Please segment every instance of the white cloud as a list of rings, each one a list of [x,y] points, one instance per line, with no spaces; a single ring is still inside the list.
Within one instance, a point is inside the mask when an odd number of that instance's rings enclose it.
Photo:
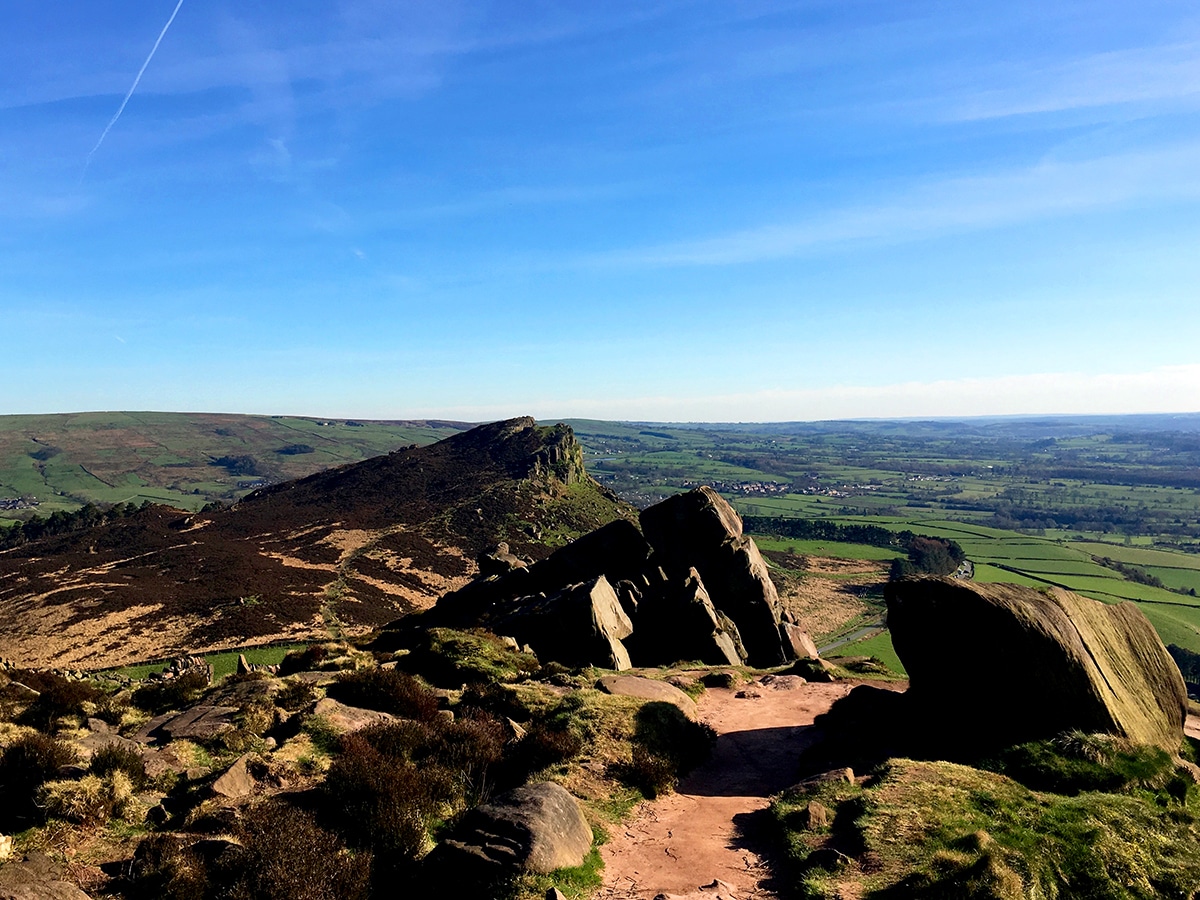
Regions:
[[[570,399],[532,399],[507,405],[461,406],[408,410],[399,414],[412,417],[438,416],[478,421],[529,413],[541,418],[582,417],[625,420],[735,422],[801,421],[858,418],[965,417],[973,416],[1167,413],[1200,412],[1200,364],[1163,367],[1144,372],[1096,374],[1065,372],[863,386],[842,385],[823,388],[779,389],[710,396],[585,397]]]
[[[1170,101],[1200,96],[1200,41],[1165,46],[1145,47],[1103,53],[1032,71],[1025,64],[1019,69],[992,70],[991,79],[1008,81],[1007,86],[980,91],[954,108],[949,118],[966,121],[1030,114],[1067,111],[1120,104]]]
[[[977,230],[1146,202],[1193,200],[1200,197],[1200,145],[1189,143],[1143,152],[1113,155],[1089,160],[1059,161],[1047,160],[1029,168],[983,176],[938,180],[875,205],[846,207],[792,221],[739,230],[715,236],[607,254],[591,260],[602,265],[691,266],[741,264],[796,256],[818,247],[858,241],[907,241],[947,233]]]

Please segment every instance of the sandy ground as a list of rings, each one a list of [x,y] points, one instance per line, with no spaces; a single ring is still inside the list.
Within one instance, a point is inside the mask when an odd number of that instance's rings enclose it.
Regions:
[[[803,684],[792,675],[764,684],[746,685],[744,698],[736,697],[736,690],[707,690],[699,701],[700,717],[714,728],[719,736],[712,758],[683,781],[678,792],[641,805],[630,821],[600,850],[605,863],[604,885],[597,895],[598,900],[653,900],[656,896],[764,900],[777,897],[770,884],[770,875],[758,850],[763,842],[763,823],[770,796],[795,783],[798,754],[812,738],[812,720],[851,690],[853,684]]]
[[[1186,717],[1184,729],[1186,735],[1196,740],[1200,740],[1200,717],[1190,715]]]

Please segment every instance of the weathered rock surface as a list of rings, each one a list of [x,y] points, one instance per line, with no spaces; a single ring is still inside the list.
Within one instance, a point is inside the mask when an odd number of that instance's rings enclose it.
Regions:
[[[698,717],[696,703],[686,694],[678,688],[666,682],[637,676],[621,675],[611,675],[600,678],[596,684],[596,688],[608,694],[633,697],[654,702],[666,702],[674,705],[690,719],[694,720]]]
[[[740,665],[746,660],[737,626],[727,617],[717,611],[696,569],[691,567],[683,582],[664,581],[656,590],[646,592],[636,609],[637,627],[630,645],[632,654],[643,665],[668,665],[680,660],[696,659],[709,665]]]
[[[168,719],[159,726],[158,730],[170,740],[188,739],[202,742],[212,740],[236,728],[233,718],[239,711],[237,708],[202,704],[193,707]]]
[[[1010,744],[1054,735],[1069,729],[1116,734],[1177,753],[1182,741],[1187,700],[1182,676],[1149,622],[1133,603],[1110,605],[1058,589],[1043,593],[1028,587],[977,583],[945,578],[915,578],[892,582],[886,591],[889,624],[895,649],[908,671],[911,685],[905,700],[927,721],[939,720],[969,741],[980,744]]]
[[[255,754],[247,753],[241,756],[223,773],[214,782],[211,787],[212,792],[215,796],[227,799],[239,799],[250,795],[254,790],[257,782],[249,770],[249,765]]]
[[[809,634],[794,624],[783,622],[780,626],[780,632],[784,641],[784,649],[792,659],[819,659],[818,649]]]
[[[750,663],[759,666],[777,665],[785,660],[780,634],[780,603],[765,563],[752,539],[742,534],[742,522],[735,510],[712,488],[705,486],[683,494],[678,494],[642,511],[640,517],[643,533],[654,550],[655,557],[668,572],[697,570],[715,607],[736,623]]]
[[[72,884],[61,880],[63,874],[62,867],[41,852],[30,852],[18,861],[12,861],[0,866],[0,900],[89,900],[88,895]]]
[[[47,881],[45,882],[33,882],[8,886],[0,885],[0,900],[90,900],[89,896],[73,884],[61,881]]]
[[[512,636],[520,643],[530,645],[539,659],[556,661],[571,666],[597,665],[618,670],[631,669],[630,657],[621,640],[633,633],[633,627],[608,580],[602,575],[587,583],[573,585],[548,597],[530,597],[512,605],[509,611],[484,620],[493,631]]]
[[[580,865],[591,848],[592,832],[577,800],[560,785],[547,782],[518,788],[470,811],[447,839],[441,842],[430,855],[429,865],[455,880],[476,883],[492,881],[517,872],[547,873],[556,869]]]
[[[395,717],[387,713],[349,706],[331,698],[322,698],[316,703],[312,714],[323,719],[336,731],[342,733],[354,732],[371,725],[396,721]]]

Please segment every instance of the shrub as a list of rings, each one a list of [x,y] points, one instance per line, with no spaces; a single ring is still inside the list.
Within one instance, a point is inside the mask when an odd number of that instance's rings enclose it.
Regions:
[[[275,704],[280,708],[289,712],[296,712],[308,706],[316,700],[316,692],[312,685],[301,681],[293,681],[286,684],[274,697]]]
[[[89,769],[92,774],[102,777],[118,771],[126,775],[135,788],[139,789],[145,786],[147,779],[144,759],[138,751],[114,743],[106,745],[95,752],[91,760]]]
[[[209,686],[207,676],[199,670],[188,670],[178,677],[167,681],[147,683],[134,691],[131,700],[134,705],[150,713],[157,714],[174,709],[180,709],[195,702]]]
[[[424,847],[429,825],[442,802],[454,793],[447,772],[435,766],[418,766],[409,760],[382,752],[373,744],[373,740],[396,738],[394,734],[364,734],[360,732],[343,738],[340,754],[330,767],[324,788],[332,808],[338,811],[341,832],[352,846],[373,850],[378,859],[398,864],[415,859]]]
[[[129,893],[135,900],[204,900],[209,891],[208,873],[203,858],[176,835],[161,834],[148,837],[139,844],[131,866],[131,883]]]
[[[691,720],[673,704],[662,702],[648,702],[641,707],[636,715],[631,763],[619,774],[625,782],[651,798],[666,790],[674,787],[678,778],[709,758],[715,739],[715,732],[708,726]]]
[[[428,722],[437,717],[439,702],[438,697],[411,675],[391,669],[367,669],[340,674],[336,683],[327,688],[327,695],[349,705],[385,712],[404,718]]]
[[[53,673],[27,671],[20,673],[16,680],[39,692],[39,696],[32,701],[18,718],[20,723],[48,732],[53,730],[61,717],[82,715],[84,703],[95,703],[103,694],[96,686],[87,682],[68,679]]]
[[[245,851],[232,857],[228,865],[222,865],[223,856],[210,874],[210,879],[224,885],[220,896],[229,900],[366,900],[369,890],[371,858],[367,853],[351,854],[336,835],[319,826],[311,814],[276,799],[250,809],[242,820],[237,833]]]
[[[65,742],[40,734],[30,734],[15,741],[0,753],[0,830],[11,832],[41,821],[41,813],[36,801],[38,791],[42,785],[56,777],[60,768],[76,763],[78,759],[75,750]]]

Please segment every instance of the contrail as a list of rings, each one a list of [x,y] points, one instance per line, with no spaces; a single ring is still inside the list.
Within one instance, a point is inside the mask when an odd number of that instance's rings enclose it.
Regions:
[[[82,182],[93,158],[108,134],[122,114],[154,55],[183,4],[184,0],[178,0],[174,10],[164,26],[115,114],[106,126],[92,150],[88,153],[80,180]]]

